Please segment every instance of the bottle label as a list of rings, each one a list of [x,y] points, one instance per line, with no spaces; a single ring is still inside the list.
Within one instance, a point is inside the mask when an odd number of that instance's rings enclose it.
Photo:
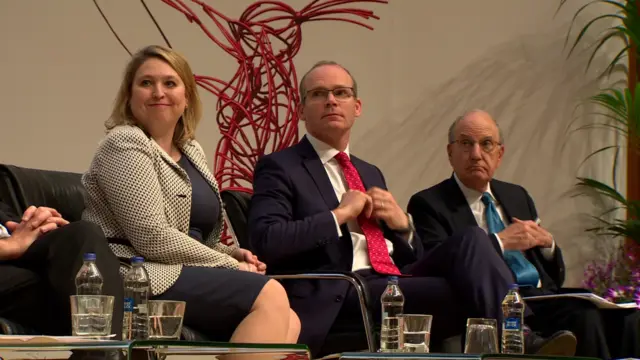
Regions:
[[[125,297],[127,298],[124,298],[124,312],[133,312],[133,310],[134,304],[133,306],[134,301],[133,298],[129,297]]]
[[[141,314],[146,314],[148,313],[147,308],[147,304],[144,303],[140,303],[137,308],[140,315]]]
[[[504,321],[504,330],[513,330],[520,331],[521,329],[521,319],[518,317],[509,317],[511,318],[506,318]]]

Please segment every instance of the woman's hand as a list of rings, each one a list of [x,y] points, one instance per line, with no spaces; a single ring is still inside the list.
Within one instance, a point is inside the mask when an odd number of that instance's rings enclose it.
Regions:
[[[257,269],[255,265],[241,261],[239,264],[239,270],[244,271],[257,273]]]
[[[257,256],[255,256],[251,251],[244,249],[240,248],[236,248],[231,255],[237,260],[242,262],[253,263],[257,261]]]
[[[242,248],[237,248],[231,255],[240,262],[240,270],[254,272],[262,274],[266,274],[266,264],[258,260],[257,256],[250,251]]]

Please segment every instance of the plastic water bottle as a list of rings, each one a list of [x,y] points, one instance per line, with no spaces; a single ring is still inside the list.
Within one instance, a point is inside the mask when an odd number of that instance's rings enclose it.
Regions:
[[[398,276],[389,276],[387,286],[381,297],[382,309],[381,342],[380,352],[398,352],[402,349],[401,339],[402,327],[400,314],[403,315],[404,299],[403,294],[398,284]]]
[[[95,262],[96,260],[96,253],[86,253],[83,257],[84,262],[77,274],[75,279],[76,289],[76,295],[102,295],[103,278],[102,277]]]
[[[524,343],[523,324],[525,304],[518,291],[518,285],[512,284],[502,303],[503,316],[502,331],[502,354],[524,354]]]
[[[144,260],[142,257],[132,257],[132,267],[125,276],[124,281],[124,306],[123,329],[123,340],[141,340],[148,339],[149,327],[148,301],[150,293],[150,284],[148,274],[143,266]]]

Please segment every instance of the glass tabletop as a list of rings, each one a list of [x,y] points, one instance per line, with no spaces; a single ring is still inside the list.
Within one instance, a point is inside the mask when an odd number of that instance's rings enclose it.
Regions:
[[[143,341],[134,341],[130,346],[129,358],[136,359],[135,352],[140,351],[145,351],[153,354],[155,358],[163,359],[175,356],[181,357],[199,355],[215,356],[218,358],[257,359],[290,360],[310,360],[311,356],[308,347],[304,345],[294,344],[258,344],[236,343],[209,342],[172,341],[158,340],[147,340]]]
[[[8,360],[27,359],[82,359],[86,358],[97,359],[168,359],[177,357],[181,359],[198,355],[206,355],[208,359],[220,358],[239,359],[294,360],[310,360],[311,356],[307,346],[295,344],[254,344],[211,342],[198,342],[167,340],[124,341],[106,340],[99,340],[75,337],[17,336],[0,336],[0,359]]]
[[[340,359],[359,360],[365,360],[374,359],[378,360],[385,359],[392,359],[396,360],[405,359],[430,359],[435,360],[439,359],[448,360],[465,360],[482,359],[482,355],[472,354],[460,354],[438,353],[388,353],[378,352],[374,353],[366,352],[348,352],[340,354]]]
[[[8,336],[4,335],[0,337],[0,359],[9,360],[34,359],[76,359],[81,360],[90,358],[99,359],[113,358],[114,359],[123,358],[130,344],[128,342],[108,340],[101,340],[73,337],[24,336]]]
[[[55,350],[81,348],[87,349],[94,348],[98,349],[107,348],[116,348],[125,349],[129,346],[130,342],[125,341],[107,340],[100,340],[93,338],[66,336],[41,336],[13,335],[0,335],[0,349],[4,350],[11,349],[30,349],[34,348],[43,349],[51,349]]]
[[[412,360],[416,359],[445,360],[469,360],[473,359],[482,360],[504,360],[511,359],[524,360],[528,359],[537,360],[566,359],[599,360],[594,358],[580,357],[549,356],[527,355],[495,354],[459,354],[437,353],[385,353],[379,352],[375,353],[361,352],[348,352],[340,354],[340,359],[351,360],[375,360],[388,359],[399,360],[403,359]]]

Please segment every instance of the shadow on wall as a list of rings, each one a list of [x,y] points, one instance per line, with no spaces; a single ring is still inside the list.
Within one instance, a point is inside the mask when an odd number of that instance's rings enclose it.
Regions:
[[[468,109],[481,108],[490,112],[499,123],[505,135],[505,156],[496,178],[519,184],[525,187],[536,202],[537,209],[545,227],[550,230],[563,250],[568,270],[567,285],[575,286],[580,284],[584,264],[603,252],[598,243],[583,232],[587,225],[585,215],[595,210],[593,202],[585,198],[572,198],[567,192],[573,188],[579,165],[587,155],[604,144],[613,144],[616,140],[613,134],[584,131],[569,134],[568,128],[594,119],[585,115],[593,110],[584,107],[576,109],[578,102],[596,93],[599,87],[595,75],[604,68],[606,59],[596,59],[592,65],[593,72],[585,74],[585,67],[588,55],[584,53],[567,59],[564,45],[566,26],[544,34],[525,36],[491,49],[470,64],[451,80],[424,93],[414,109],[402,120],[380,121],[381,126],[365,130],[363,135],[368,141],[354,141],[356,152],[367,158],[375,158],[386,177],[388,185],[402,207],[406,207],[408,200],[413,193],[437,183],[452,175],[446,153],[447,131],[454,119]],[[611,158],[603,157],[589,162],[579,173],[607,180],[610,176]],[[390,143],[385,139],[398,139]]]

